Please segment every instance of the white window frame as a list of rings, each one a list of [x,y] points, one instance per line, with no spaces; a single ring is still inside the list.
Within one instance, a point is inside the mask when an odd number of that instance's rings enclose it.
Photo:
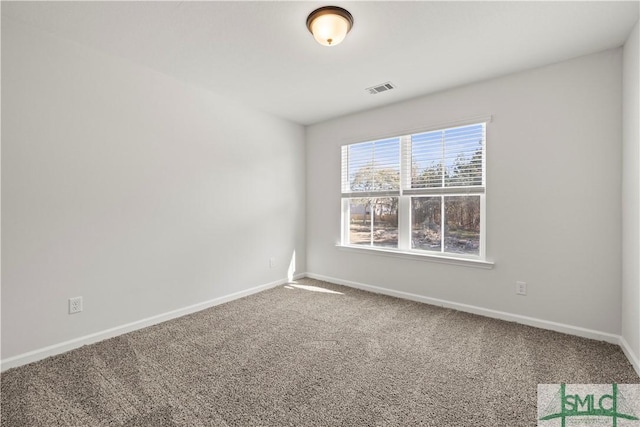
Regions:
[[[486,176],[487,166],[486,145],[488,130],[488,125],[491,121],[492,116],[483,116],[453,123],[443,124],[398,132],[390,135],[360,140],[342,145],[341,152],[348,146],[363,142],[369,142],[392,138],[400,138],[400,186],[399,191],[362,193],[349,193],[344,187],[344,175],[341,180],[341,240],[336,246],[342,250],[386,256],[429,261],[483,268],[493,268],[494,262],[487,260],[486,245],[486,197],[487,187]],[[411,136],[416,134],[449,129],[466,126],[483,123],[484,127],[484,134],[482,163],[483,183],[482,187],[466,187],[419,189],[411,189]],[[430,251],[411,248],[411,197],[433,197],[442,196],[442,209],[444,209],[444,197],[472,195],[480,197],[480,226],[478,255],[452,253],[444,251],[444,233],[441,231],[442,242],[440,251]],[[398,197],[398,248],[393,248],[369,245],[348,244],[350,232],[350,199],[366,197],[386,197]],[[441,226],[445,227],[444,214]]]

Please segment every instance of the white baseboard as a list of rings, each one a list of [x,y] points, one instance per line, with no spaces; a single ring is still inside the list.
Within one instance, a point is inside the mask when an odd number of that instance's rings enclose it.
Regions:
[[[163,322],[199,311],[269,289],[287,283],[288,279],[283,279],[227,295],[189,306],[150,317],[67,341],[42,348],[5,359],[0,362],[0,370],[2,371],[44,359],[48,357],[66,352],[82,346],[94,343]],[[304,274],[295,275],[293,279],[299,279],[306,276]]]
[[[614,344],[620,344],[620,336],[604,332],[554,322],[491,309],[439,299],[424,296],[360,283],[321,275],[313,273],[307,273],[305,277],[321,280],[346,286],[371,292],[448,308],[492,318],[519,323],[526,325],[596,340],[603,341]]]
[[[413,294],[312,273],[294,275],[295,280],[305,277],[326,281],[371,292],[453,309],[461,311],[498,319],[515,322],[535,327],[603,341],[619,345],[640,377],[640,359],[634,353],[625,339],[617,335],[510,313]],[[82,346],[94,343],[202,310],[272,288],[287,283],[287,279],[283,279],[262,285],[207,301],[98,332],[8,358],[0,361],[0,367],[1,371],[31,363],[48,357],[66,352]]]
[[[619,345],[639,376],[640,376],[640,358],[635,354],[626,340],[622,335],[620,338]]]

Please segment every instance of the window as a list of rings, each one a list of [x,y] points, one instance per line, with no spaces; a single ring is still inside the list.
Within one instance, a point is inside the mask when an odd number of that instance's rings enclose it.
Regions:
[[[473,124],[342,146],[342,245],[365,247],[458,257],[484,259],[485,185],[485,145],[486,123]]]

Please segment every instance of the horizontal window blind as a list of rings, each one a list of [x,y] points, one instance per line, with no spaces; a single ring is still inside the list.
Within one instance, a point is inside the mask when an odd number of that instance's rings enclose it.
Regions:
[[[390,138],[382,140],[348,145],[342,147],[342,197],[379,197],[400,195],[400,138]]]
[[[426,194],[464,194],[483,193],[485,182],[484,169],[485,147],[485,123],[470,125],[434,131],[411,135],[410,149],[404,151],[405,163],[411,167],[409,183],[402,193],[407,195]]]
[[[342,197],[374,197],[395,196],[401,194],[410,195],[433,194],[484,194],[485,180],[485,122],[464,126],[420,133],[404,137],[399,137],[342,146]],[[409,179],[404,179],[402,191],[400,191],[400,161],[401,151],[403,168]],[[405,137],[409,143],[401,150],[401,142]]]

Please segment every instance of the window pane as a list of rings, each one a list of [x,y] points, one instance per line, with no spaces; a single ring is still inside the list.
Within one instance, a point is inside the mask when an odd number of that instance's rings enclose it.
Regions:
[[[398,244],[398,218],[397,214],[398,204],[398,197],[390,198],[366,198],[350,199],[349,210],[349,244],[387,247],[392,247],[397,248]]]
[[[398,198],[378,198],[372,200],[373,232],[373,246],[392,247],[397,248],[398,244],[398,218],[397,214],[398,204]]]
[[[411,135],[411,188],[427,188],[477,186],[483,186],[483,164],[485,129],[485,124],[477,124],[466,126]]]
[[[441,196],[435,197],[414,197],[411,201],[412,209],[411,213],[412,231],[412,248],[441,252]]]
[[[446,220],[445,233],[445,252],[464,254],[479,255],[480,227],[480,196],[449,196],[444,197],[445,203],[445,216]]]
[[[446,166],[445,183],[445,187],[476,186],[483,186],[483,181],[482,164],[483,164],[484,128],[484,124],[468,126],[444,130],[444,153],[445,157],[444,162]]]
[[[442,161],[443,157],[442,136],[442,131],[411,135],[411,188],[422,188],[443,187],[443,172]]]
[[[352,192],[364,192],[398,190],[400,181],[400,159],[399,155],[400,145],[400,138],[389,139],[371,142],[355,144],[348,146],[348,170],[349,190]]]
[[[371,199],[351,199],[349,207],[349,219],[350,223],[349,228],[349,243],[358,245],[362,244],[367,245],[371,244]]]

